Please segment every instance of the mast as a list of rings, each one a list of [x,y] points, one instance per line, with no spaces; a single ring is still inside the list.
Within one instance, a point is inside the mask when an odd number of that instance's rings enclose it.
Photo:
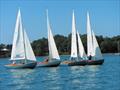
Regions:
[[[25,40],[25,34],[23,30],[22,29],[23,35],[23,41],[25,54],[25,60],[24,60],[26,64],[27,62],[26,58],[27,59],[26,55],[26,51]]]
[[[25,34],[23,28],[22,20],[21,16],[21,12],[20,15],[20,24],[22,25],[22,29],[23,39],[24,50],[25,60],[24,58],[25,63],[27,63],[27,59],[26,61],[27,58],[26,56],[26,52],[25,39],[25,35],[24,37]],[[20,13],[20,8],[19,11]]]

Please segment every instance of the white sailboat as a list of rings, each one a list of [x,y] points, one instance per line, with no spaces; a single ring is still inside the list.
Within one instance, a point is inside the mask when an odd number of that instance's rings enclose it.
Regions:
[[[94,33],[93,30],[91,30],[90,22],[89,13],[87,13],[87,54],[89,58],[88,59],[90,60],[87,60],[87,64],[90,65],[98,65],[103,64],[104,60],[100,49],[97,41]]]
[[[73,11],[73,15],[72,15],[72,37],[71,38],[73,39],[71,40],[71,57],[70,57],[70,60],[72,61],[68,62],[68,64],[69,66],[76,66],[76,65],[80,65],[83,66],[86,65],[86,61],[82,59],[86,59],[86,56],[85,56],[86,55],[83,47],[83,44],[82,43],[78,32],[76,33],[76,28],[75,28],[75,16],[74,16],[74,11]],[[77,37],[78,37],[78,49],[77,49]],[[79,49],[79,52],[77,50]],[[78,53],[80,54],[78,55]],[[76,36],[78,36],[76,37]]]
[[[36,59],[31,46],[29,40],[25,31],[26,30],[23,30],[21,15],[20,10],[18,12],[16,23],[14,35],[13,40],[12,50],[11,54],[11,58],[10,60],[14,63],[6,65],[5,65],[6,67],[11,68],[33,68],[35,67],[37,63],[36,64]]]
[[[47,22],[48,36],[48,40],[49,54],[48,59],[42,62],[40,62],[39,61],[38,66],[49,67],[57,66],[61,63],[59,53],[58,55],[58,51],[55,43],[51,29],[48,16],[48,10],[47,12]]]

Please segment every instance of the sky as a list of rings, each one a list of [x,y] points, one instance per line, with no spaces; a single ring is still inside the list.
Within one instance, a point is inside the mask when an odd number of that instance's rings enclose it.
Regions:
[[[11,44],[13,39],[13,35],[15,28],[16,19],[18,10],[19,8],[21,11],[22,21],[23,25],[26,30],[27,33],[30,40],[31,41],[32,41],[45,37],[47,38],[47,32],[46,13],[46,9],[48,9],[49,18],[53,34],[54,35],[58,34],[66,36],[71,33],[72,25],[72,13],[74,9],[76,24],[76,28],[79,32],[81,34],[86,34],[86,17],[87,11],[89,11],[91,23],[91,27],[94,31],[96,35],[102,35],[105,37],[112,37],[118,35],[120,35],[120,1],[118,0],[58,0],[60,1],[56,0],[0,0],[0,44],[2,43],[7,44]]]

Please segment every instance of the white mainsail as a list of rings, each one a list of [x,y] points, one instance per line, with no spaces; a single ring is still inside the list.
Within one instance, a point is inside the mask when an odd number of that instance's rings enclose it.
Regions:
[[[79,55],[81,59],[86,60],[87,59],[87,55],[86,54],[81,40],[79,33],[77,31],[78,44]]]
[[[19,9],[17,18],[16,23],[15,30],[13,40],[12,51],[11,56],[11,60],[21,60],[26,59],[36,61],[36,58],[35,57],[32,49],[28,38],[26,32],[23,30],[22,23],[20,10]]]
[[[49,53],[49,58],[50,60],[55,59],[60,59],[56,45],[52,34],[50,25],[48,17],[48,10],[47,12],[47,23],[48,35],[48,39]]]
[[[87,11],[87,56],[91,56],[89,55],[94,56],[94,54],[93,51],[94,53],[93,46],[92,35],[90,23],[89,13]]]
[[[103,59],[103,57],[100,49],[97,41],[94,33],[92,29],[92,31],[93,43],[94,52],[93,52],[95,60],[96,59]]]
[[[71,47],[71,58],[77,58],[77,45],[76,38],[76,34],[75,21],[74,11],[73,10],[72,23],[72,34]]]
[[[25,54],[24,45],[23,36],[23,32],[22,28],[23,30],[22,24],[20,10],[18,12],[16,23],[14,35],[13,40],[12,51],[11,56],[11,60],[16,60],[25,59]]]

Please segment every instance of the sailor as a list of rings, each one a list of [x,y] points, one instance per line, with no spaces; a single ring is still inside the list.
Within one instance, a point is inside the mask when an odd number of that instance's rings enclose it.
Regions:
[[[90,61],[92,58],[92,56],[90,54],[88,58]]]

